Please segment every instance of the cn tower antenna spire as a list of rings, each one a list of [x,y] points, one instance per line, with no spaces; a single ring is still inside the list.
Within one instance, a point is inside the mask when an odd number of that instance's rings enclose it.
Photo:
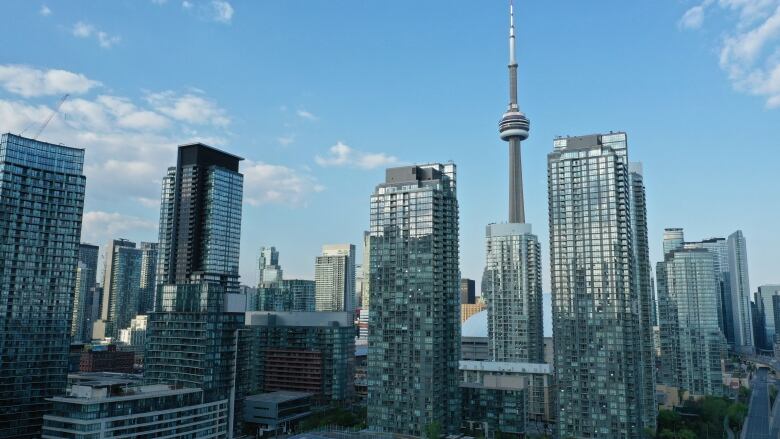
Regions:
[[[518,102],[517,79],[517,68],[514,20],[514,9],[512,0],[510,0],[509,11],[510,18],[509,39],[509,103],[508,108],[499,124],[500,137],[509,143],[509,223],[525,223],[520,143],[528,138],[530,125],[528,118],[520,111]]]

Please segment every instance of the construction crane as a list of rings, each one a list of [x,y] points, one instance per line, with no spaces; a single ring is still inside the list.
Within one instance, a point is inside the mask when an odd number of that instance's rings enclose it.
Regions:
[[[37,140],[37,139],[53,118],[54,116],[58,114],[64,102],[69,98],[69,94],[64,94],[57,104],[53,109],[51,113],[47,118],[40,126],[35,134],[32,138],[33,140]],[[29,129],[32,124],[30,124],[19,134],[21,135]]]

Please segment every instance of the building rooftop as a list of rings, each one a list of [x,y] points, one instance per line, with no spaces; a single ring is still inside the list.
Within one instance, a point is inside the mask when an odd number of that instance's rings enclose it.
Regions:
[[[114,402],[125,401],[155,397],[176,395],[203,392],[198,388],[174,388],[173,386],[165,384],[149,385],[130,385],[94,383],[86,382],[71,385],[66,395],[49,398],[48,401],[72,403],[85,405],[103,402]]]
[[[482,361],[474,361],[463,360],[459,361],[459,370],[468,370],[488,372],[517,373],[548,374],[552,374],[552,367],[545,363],[508,362]]]
[[[138,374],[134,374],[110,372],[80,372],[67,374],[68,382],[80,385],[102,386],[121,385],[131,385],[140,383],[142,380],[142,376]]]
[[[245,314],[245,321],[247,326],[277,326],[281,327],[288,326],[313,327],[338,327],[353,326],[353,320],[352,313],[348,312],[278,312],[252,311]]]
[[[313,396],[315,394],[307,392],[285,391],[276,391],[272,392],[253,395],[246,397],[246,401],[264,402],[281,403],[285,402]]]

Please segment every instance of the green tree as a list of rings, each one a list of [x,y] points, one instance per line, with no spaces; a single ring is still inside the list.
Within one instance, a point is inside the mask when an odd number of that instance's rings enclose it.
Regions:
[[[437,420],[428,424],[425,428],[425,435],[427,439],[439,439],[442,433],[442,429],[441,425]]]

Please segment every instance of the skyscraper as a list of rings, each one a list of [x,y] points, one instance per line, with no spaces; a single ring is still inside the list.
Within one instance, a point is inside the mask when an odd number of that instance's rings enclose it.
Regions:
[[[333,245],[323,245],[322,250],[322,255],[317,257],[315,267],[316,297],[316,311],[343,311],[352,312],[355,308],[354,302],[355,296],[355,247],[351,244],[337,244]]]
[[[141,303],[141,269],[142,251],[136,248],[135,242],[124,239],[117,239],[112,241],[106,246],[104,264],[103,296],[101,300],[101,319],[105,326],[103,335],[99,329],[94,335],[99,338],[106,337],[117,338],[120,330],[129,326],[131,320],[138,314]]]
[[[29,438],[40,437],[43,416],[51,406],[48,398],[65,393],[73,306],[72,300],[76,279],[86,178],[83,174],[84,150],[34,140],[7,133],[0,137],[0,261],[0,337],[0,437]]]
[[[662,246],[664,255],[674,250],[682,248],[684,244],[684,232],[682,228],[668,228],[664,229]]]
[[[154,312],[149,315],[147,331],[147,348],[145,358],[145,380],[151,384],[163,383],[203,389],[204,402],[228,400],[230,417],[235,411],[238,331],[243,327],[246,304],[239,292],[238,270],[243,182],[243,175],[239,173],[240,158],[199,143],[179,146],[177,166],[169,169],[163,181],[159,240],[158,285]],[[228,423],[232,432],[233,422],[232,417]]]
[[[701,248],[680,248],[665,253],[664,261],[657,264],[661,349],[661,372],[659,378],[660,383],[676,388],[678,392],[687,392],[691,395],[703,396],[708,395],[719,396],[723,394],[723,380],[721,363],[725,340],[718,325],[719,286],[713,253]]]
[[[71,330],[71,334],[74,342],[86,342],[91,339],[92,331],[92,324],[99,318],[99,314],[93,314],[93,310],[95,306],[94,301],[100,297],[95,295],[98,256],[99,246],[82,243],[79,246],[79,258],[76,279]]]
[[[279,263],[279,254],[275,247],[271,246],[272,247],[260,247],[260,256],[258,260],[259,277],[258,284],[259,286],[265,282],[275,282],[282,279],[283,273]]]
[[[486,231],[486,264],[482,284],[482,296],[487,304],[490,358],[495,361],[543,362],[543,333],[541,267],[541,251],[538,239],[532,232],[531,224],[525,224],[525,214],[521,160],[521,142],[529,137],[529,121],[519,109],[517,87],[517,64],[515,50],[514,14],[510,4],[509,55],[509,105],[499,124],[500,137],[509,143],[509,223],[488,225]]]
[[[777,284],[759,285],[756,297],[758,306],[764,318],[764,339],[766,343],[761,349],[772,349],[778,327],[780,327],[780,309],[775,305],[780,299],[780,285]]]
[[[558,387],[560,437],[640,438],[644,428],[655,428],[645,423],[655,416],[643,412],[656,407],[644,407],[648,398],[643,378],[642,316],[634,276],[631,200],[632,182],[629,170],[626,133],[620,132],[554,139],[554,151],[548,154],[549,209],[553,314],[553,331],[555,338],[554,370]]]
[[[718,299],[719,309],[718,317],[721,330],[729,344],[733,346],[734,342],[734,324],[732,308],[731,291],[731,274],[728,257],[728,247],[727,240],[723,238],[710,238],[697,242],[689,242],[685,243],[685,248],[702,248],[708,250],[713,256],[713,260],[717,278],[719,295]]]
[[[491,361],[543,363],[543,333],[541,267],[541,249],[536,235],[532,234],[530,224],[509,223],[487,225],[487,260],[483,278],[482,295],[485,299],[488,312],[488,331],[490,355]]]
[[[645,190],[642,163],[632,162],[629,166],[630,193],[629,191],[632,243],[633,275],[634,289],[637,296],[640,316],[640,340],[641,389],[643,425],[653,429],[656,425],[656,414],[655,377],[656,373],[653,334],[653,327],[655,323],[655,303],[649,254],[648,228]]]
[[[460,296],[461,304],[476,304],[475,285],[475,281],[472,279],[462,278],[460,282]]]
[[[368,425],[374,430],[421,436],[428,425],[438,424],[444,432],[456,433],[460,426],[460,398],[458,362],[460,354],[458,208],[456,192],[456,166],[450,163],[391,168],[387,170],[385,182],[377,186],[371,198],[370,243],[370,305],[368,371]]]
[[[740,229],[728,236],[728,257],[730,274],[733,329],[734,333],[734,349],[739,352],[752,352],[754,348],[752,321],[750,306],[750,292],[747,259],[746,241]]]
[[[158,254],[158,244],[154,242],[140,242],[141,260],[140,287],[139,295],[140,297],[139,314],[147,314],[153,311],[154,307],[154,300],[156,288],[156,277]]]

